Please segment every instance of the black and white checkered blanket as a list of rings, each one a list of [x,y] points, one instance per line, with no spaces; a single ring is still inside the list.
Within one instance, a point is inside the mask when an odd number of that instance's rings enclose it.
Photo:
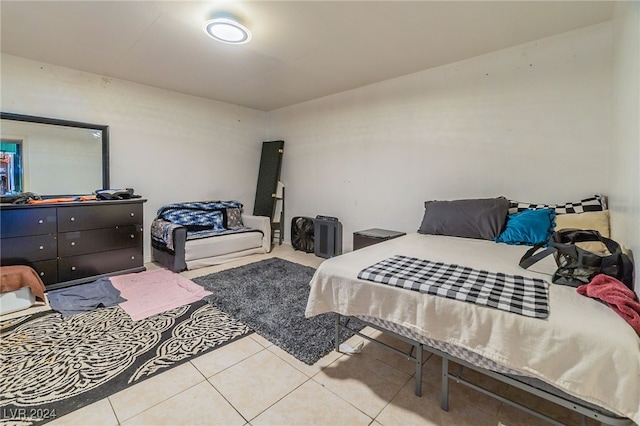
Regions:
[[[396,255],[366,268],[359,272],[357,278],[457,300],[479,304],[535,318],[545,318],[549,315],[547,282],[538,279],[479,270],[453,264],[448,264],[404,256]]]

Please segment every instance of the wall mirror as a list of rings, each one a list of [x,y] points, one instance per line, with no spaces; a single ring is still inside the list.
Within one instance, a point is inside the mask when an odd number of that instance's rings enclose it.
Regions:
[[[23,192],[32,192],[43,197],[53,197],[69,195],[83,195],[92,194],[95,190],[109,188],[109,143],[108,126],[49,118],[1,112],[0,134],[1,138],[0,151],[0,194],[5,195]]]

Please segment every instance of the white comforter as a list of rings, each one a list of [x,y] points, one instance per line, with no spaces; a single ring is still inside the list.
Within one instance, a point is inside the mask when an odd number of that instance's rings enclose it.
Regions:
[[[550,315],[545,319],[537,319],[470,303],[462,302],[358,279],[356,274],[364,268],[394,255],[402,255],[455,264],[495,272],[541,278],[549,282],[555,266],[551,256],[527,270],[520,268],[517,263],[528,247],[514,246],[482,240],[415,234],[411,234],[327,260],[320,265],[311,282],[311,289],[306,311],[307,317],[333,311],[345,315],[365,315],[397,323],[429,338],[451,343],[475,352],[504,366],[547,382],[570,394],[640,423],[640,339],[631,327],[612,310],[602,303],[578,294],[573,288],[550,283],[549,300]]]

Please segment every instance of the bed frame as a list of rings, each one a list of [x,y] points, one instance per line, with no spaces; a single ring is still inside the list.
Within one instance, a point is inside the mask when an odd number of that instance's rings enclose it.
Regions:
[[[423,351],[425,350],[442,357],[441,409],[448,412],[449,392],[449,379],[504,402],[554,425],[562,426],[563,424],[541,412],[536,411],[493,392],[467,381],[461,377],[464,368],[468,368],[574,411],[582,416],[582,425],[586,426],[588,417],[607,425],[618,426],[633,425],[633,421],[615,414],[563,393],[555,388],[555,392],[537,387],[532,384],[519,380],[513,376],[500,373],[476,366],[466,361],[413,339],[402,335],[357,317],[345,316],[335,313],[335,350],[339,352],[341,330],[346,330],[367,340],[381,345],[415,362],[416,371],[415,376],[415,395],[420,397],[422,393],[422,375]],[[352,319],[398,339],[411,345],[411,350],[407,353],[359,332],[348,326]],[[449,371],[449,361],[455,362],[459,367],[455,373]]]

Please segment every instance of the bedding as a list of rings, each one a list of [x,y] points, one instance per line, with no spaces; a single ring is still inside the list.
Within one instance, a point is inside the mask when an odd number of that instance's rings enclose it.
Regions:
[[[157,217],[173,223],[187,227],[189,231],[207,229],[214,229],[220,231],[229,228],[228,220],[229,210],[232,209],[232,227],[236,227],[242,224],[237,223],[237,214],[236,210],[242,209],[243,205],[237,201],[201,201],[199,202],[190,202],[176,203],[162,206],[157,212]]]
[[[542,279],[548,282],[556,267],[551,256],[525,271],[517,265],[527,247],[482,240],[415,233],[326,260],[321,264],[312,278],[306,313],[307,317],[333,311],[342,315],[370,317],[396,324],[424,337],[471,352],[518,374],[540,380],[568,394],[640,423],[640,339],[631,326],[606,305],[578,294],[574,288],[549,284],[549,316],[544,319],[528,317],[488,307],[366,281],[357,278],[359,272],[375,263],[396,255],[456,264],[472,268]]]
[[[499,235],[504,226],[509,208],[509,201],[503,197],[496,198],[452,200],[448,201],[426,201],[423,219],[418,232],[424,234],[443,235],[492,240]]]
[[[475,303],[523,315],[544,318],[548,315],[548,296],[547,285],[543,280],[473,269],[467,267],[403,256],[393,256],[366,268],[358,273],[358,278],[439,296],[470,303]]]
[[[607,210],[607,205],[605,196],[601,194],[595,194],[593,196],[576,201],[557,204],[539,204],[522,202],[511,200],[510,201],[509,213],[515,213],[530,209],[550,208],[554,209],[557,215],[590,212]]]
[[[602,211],[557,215],[555,218],[556,225],[555,230],[568,228],[588,230],[597,230],[603,237],[610,238],[610,219],[609,210],[604,210]]]
[[[580,213],[557,215],[555,219],[555,230],[566,229],[571,229],[594,230],[598,231],[603,237],[610,238],[609,210],[589,212]],[[582,242],[576,244],[580,247],[591,252],[607,252],[606,247],[600,242]]]
[[[509,214],[507,220],[506,227],[499,236],[495,238],[495,242],[502,242],[508,244],[533,246],[537,244],[548,242],[554,230],[556,213],[553,209],[544,208],[536,210],[527,210],[520,212]]]
[[[622,282],[613,277],[603,274],[599,274],[587,284],[578,287],[577,292],[586,296],[598,299],[605,303],[610,307],[634,329],[639,336],[640,334],[640,302],[636,294]]]

